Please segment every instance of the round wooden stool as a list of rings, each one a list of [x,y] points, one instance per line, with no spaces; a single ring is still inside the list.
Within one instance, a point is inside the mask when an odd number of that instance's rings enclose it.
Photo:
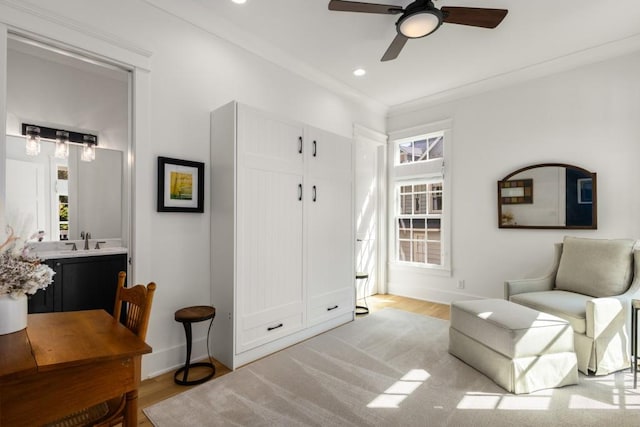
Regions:
[[[191,306],[179,310],[175,312],[175,320],[182,323],[185,329],[187,349],[186,360],[185,366],[177,370],[174,375],[174,380],[176,384],[183,385],[193,385],[202,383],[212,378],[215,374],[215,366],[210,362],[211,358],[209,351],[209,335],[215,314],[215,308],[211,306]],[[207,336],[207,351],[209,358],[209,362],[205,362],[191,363],[192,333],[191,323],[204,321],[211,319]],[[188,380],[189,369],[193,367],[206,367],[212,371],[202,378],[192,380]],[[180,374],[182,374],[182,379],[178,379]]]

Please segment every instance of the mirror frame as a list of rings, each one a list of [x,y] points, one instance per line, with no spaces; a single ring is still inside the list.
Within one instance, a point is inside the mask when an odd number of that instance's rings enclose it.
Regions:
[[[574,165],[561,163],[541,163],[527,166],[510,173],[497,182],[497,199],[498,215],[497,219],[499,228],[510,229],[597,229],[597,175],[596,173]],[[527,179],[517,180],[522,182],[513,187],[510,178],[525,171],[543,167],[563,167],[566,169],[571,169],[582,172],[586,175],[590,176],[592,180],[592,221],[590,225],[560,225],[556,226],[548,225],[531,225],[503,224],[502,219],[502,209],[503,203],[501,195],[503,188],[523,188],[521,199],[518,203],[530,203],[528,197],[533,197],[533,182]],[[529,188],[530,194],[525,191]]]

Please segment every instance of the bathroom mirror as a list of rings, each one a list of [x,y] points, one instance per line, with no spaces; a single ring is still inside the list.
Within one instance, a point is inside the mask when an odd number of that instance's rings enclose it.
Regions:
[[[577,229],[597,229],[597,197],[596,174],[585,169],[573,165],[556,163],[530,165],[510,173],[497,183],[498,219],[499,228]]]
[[[92,239],[107,238],[122,238],[123,151],[97,148],[94,162],[85,162],[80,160],[81,146],[70,144],[68,159],[61,159],[54,157],[55,141],[41,140],[41,152],[36,156],[27,156],[25,152],[25,138],[21,136],[7,135],[6,154],[6,215],[8,220],[18,231],[28,233],[44,231],[43,241],[79,240],[81,231],[90,231]]]

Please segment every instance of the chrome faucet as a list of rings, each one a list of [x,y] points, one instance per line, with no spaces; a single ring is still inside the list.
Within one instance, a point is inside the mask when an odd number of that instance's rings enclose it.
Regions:
[[[87,232],[81,231],[80,237],[84,240],[84,250],[89,250],[89,240],[91,236],[89,232]]]

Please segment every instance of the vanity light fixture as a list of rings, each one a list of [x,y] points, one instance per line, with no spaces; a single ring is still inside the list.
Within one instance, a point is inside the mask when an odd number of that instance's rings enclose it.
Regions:
[[[235,3],[238,4],[242,4],[246,3],[247,0],[231,0]]]
[[[95,136],[91,135],[84,135],[83,149],[81,155],[81,160],[86,162],[90,162],[95,160],[95,147],[97,144],[97,140]]]
[[[56,133],[56,140],[55,157],[58,158],[64,159],[68,158],[69,152],[69,134],[67,131],[59,130]]]
[[[81,154],[81,159],[87,161],[91,161],[95,159],[95,148],[98,144],[96,135],[81,133],[31,124],[22,123],[22,135],[26,135],[26,150],[28,155],[38,155],[40,152],[40,139],[55,141],[56,145],[55,153],[55,157],[60,158],[67,158],[69,154],[69,144],[82,145],[84,148]]]
[[[40,134],[41,130],[39,127],[31,125],[23,126],[23,134],[26,135],[26,154],[30,156],[37,156],[40,152]]]

